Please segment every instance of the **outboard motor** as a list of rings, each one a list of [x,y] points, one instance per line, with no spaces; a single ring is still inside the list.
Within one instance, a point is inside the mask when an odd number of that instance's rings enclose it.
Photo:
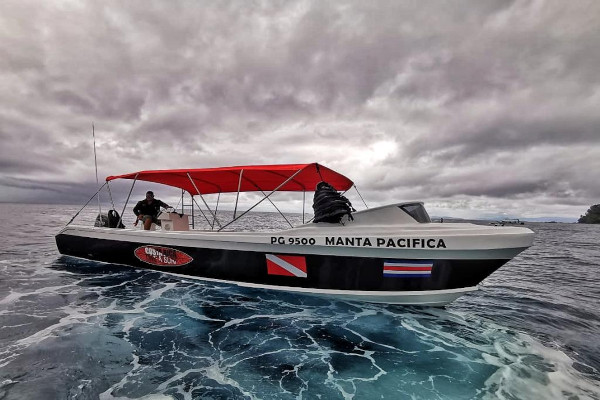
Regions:
[[[98,214],[95,221],[94,226],[97,227],[121,228],[125,228],[125,225],[121,222],[119,224],[120,217],[117,211],[113,209],[114,210],[109,210],[107,215],[103,214]]]
[[[125,228],[125,226],[122,222],[119,214],[116,210],[113,209],[108,211],[108,227],[113,228]]]
[[[341,222],[343,216],[348,215],[349,220],[353,220],[351,213],[355,211],[348,199],[336,191],[331,185],[323,181],[317,184],[313,202],[314,218],[313,223],[322,222],[337,223]]]

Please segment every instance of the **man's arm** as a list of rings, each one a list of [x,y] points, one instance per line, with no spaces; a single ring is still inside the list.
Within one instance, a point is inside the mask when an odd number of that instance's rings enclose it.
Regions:
[[[139,216],[140,212],[140,208],[142,207],[142,201],[139,201],[136,205],[133,210],[133,213],[137,216]]]
[[[139,219],[140,221],[141,215],[140,209],[142,205],[142,201],[139,201],[134,208],[133,211],[137,218],[134,224],[134,226],[137,226]]]

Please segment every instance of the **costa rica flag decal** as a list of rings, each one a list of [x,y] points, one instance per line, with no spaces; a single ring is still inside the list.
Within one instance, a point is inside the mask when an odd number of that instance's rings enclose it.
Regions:
[[[306,278],[307,276],[306,256],[279,255],[271,254],[266,254],[267,271],[269,275],[276,275],[296,277]]]
[[[426,278],[431,277],[433,264],[433,260],[398,260],[395,259],[391,260],[385,260],[383,264],[383,277],[404,278]]]

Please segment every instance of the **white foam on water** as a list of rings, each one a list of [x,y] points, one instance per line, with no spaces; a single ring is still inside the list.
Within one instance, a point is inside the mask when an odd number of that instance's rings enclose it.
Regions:
[[[494,343],[498,353],[496,357],[486,357],[488,361],[499,368],[485,383],[487,393],[485,398],[492,399],[510,399],[514,398],[525,399],[550,399],[571,398],[595,400],[600,399],[600,388],[597,383],[590,380],[573,368],[574,361],[562,351],[545,346],[528,335],[518,334],[514,341],[504,341]]]
[[[260,314],[254,315],[244,318],[232,319],[226,322],[219,330],[229,328],[238,325],[242,325],[252,320],[261,319],[290,319],[302,317],[313,316],[308,310],[302,310],[297,312],[289,313],[275,315],[271,314]]]
[[[72,290],[78,287],[74,284],[67,284],[69,285],[50,286],[39,288],[35,290],[28,292],[11,291],[7,296],[0,300],[0,305],[10,304],[24,297],[35,295],[40,295],[50,293],[54,294],[70,289]]]
[[[99,399],[102,400],[172,400],[176,399],[175,397],[159,393],[145,395],[140,397],[136,396],[137,397],[132,398],[125,396],[113,396],[112,394],[105,392],[99,394]]]
[[[251,399],[260,399],[252,393],[247,391],[236,381],[228,376],[228,370],[219,368],[218,364],[214,363],[205,369],[207,378],[212,379],[221,385],[225,385],[230,386],[239,390],[243,395],[247,396]]]
[[[430,343],[436,343],[444,347],[444,351],[450,351],[445,347],[458,348],[466,347],[470,348],[474,348],[483,352],[486,350],[486,346],[479,345],[461,337],[454,335],[453,333],[438,329],[435,327],[430,328],[425,326],[415,318],[411,317],[402,320],[401,324],[403,328],[413,332],[421,339]]]
[[[26,263],[31,262],[36,260],[31,259],[27,259],[21,258],[17,261],[13,259],[4,260],[0,260],[0,264],[3,264],[7,266],[23,267],[27,267],[29,265]]]
[[[147,333],[152,333],[163,332],[172,330],[176,330],[177,328],[181,327],[181,323],[176,325],[159,327],[151,326],[153,327],[148,327],[140,326],[137,328],[140,332]]]
[[[178,372],[174,374],[168,379],[160,384],[157,388],[158,391],[164,391],[169,388],[171,384],[180,380],[184,379],[187,375],[195,373],[205,373],[205,368],[197,368],[187,369],[183,372],[177,367]]]
[[[201,321],[206,321],[225,322],[224,320],[211,318],[201,314],[191,309],[182,301],[178,302],[176,307],[184,311],[186,315],[193,319]]]
[[[322,361],[328,366],[327,379],[325,380],[325,384],[335,388],[342,395],[345,400],[352,400],[356,393],[356,387],[352,381],[351,383],[353,389],[353,393],[349,393],[343,386],[342,383],[346,383],[347,381],[340,379],[334,378],[335,368],[331,365],[330,358],[322,358]]]
[[[166,292],[174,288],[177,284],[176,282],[166,282],[168,283],[163,283],[164,286],[158,289],[153,290],[149,293],[148,294],[147,298],[141,302],[137,304],[137,309],[141,309],[146,305],[158,299]]]
[[[121,330],[124,334],[124,340],[128,342],[135,348],[137,346],[130,339],[132,329],[136,326],[136,322],[145,317],[160,316],[157,314],[147,312],[144,308],[156,300],[162,297],[164,293],[174,288],[178,284],[174,282],[164,283],[161,288],[155,289],[148,293],[147,297],[143,300],[134,304],[130,310],[117,310],[111,309],[103,310],[101,314],[131,314],[136,316],[123,321]],[[137,376],[141,375],[145,369],[153,367],[140,364],[140,357],[134,352],[132,355],[131,370],[118,382],[110,387],[104,392],[100,394],[100,399],[128,399],[125,397],[119,397],[112,394],[113,392],[121,390],[129,383],[135,381]],[[141,398],[154,399],[166,398],[170,399],[173,397],[160,394],[153,394]],[[154,332],[170,329],[169,328],[159,329],[151,330]],[[151,397],[153,396],[164,396],[162,397]]]
[[[573,365],[575,361],[562,351],[545,346],[540,342],[527,334],[515,332],[490,322],[475,319],[471,316],[444,310],[439,317],[458,325],[451,330],[424,315],[407,315],[402,317],[402,327],[408,331],[414,332],[419,341],[434,346],[425,352],[446,352],[455,360],[474,365],[478,364],[498,367],[496,371],[489,376],[484,385],[477,393],[488,399],[547,399],[572,398],[595,400],[600,399],[600,389],[597,383],[575,369]],[[469,349],[470,357],[465,357],[462,353],[464,349]],[[466,330],[458,335],[460,325]],[[475,340],[468,339],[471,331]],[[435,318],[437,312],[433,312]]]
[[[5,387],[12,384],[18,383],[20,381],[15,381],[11,379],[7,379],[0,382],[0,388]]]
[[[78,324],[94,325],[97,318],[106,316],[108,314],[128,314],[137,315],[137,317],[126,320],[123,326],[123,331],[127,336],[137,320],[142,315],[153,315],[145,311],[143,307],[158,299],[167,291],[173,288],[177,283],[165,283],[163,287],[150,292],[147,298],[137,304],[131,309],[117,309],[117,301],[113,300],[109,306],[90,310],[79,307],[74,307],[69,304],[52,310],[53,314],[62,314],[56,322],[8,345],[0,354],[0,368],[7,366],[28,348],[34,346],[47,339],[59,336],[64,328]],[[64,285],[43,287],[29,292],[12,292],[2,300],[0,304],[12,304],[22,298],[37,295],[42,297],[47,294],[74,293],[82,288],[74,283]],[[105,286],[103,290],[110,288]]]

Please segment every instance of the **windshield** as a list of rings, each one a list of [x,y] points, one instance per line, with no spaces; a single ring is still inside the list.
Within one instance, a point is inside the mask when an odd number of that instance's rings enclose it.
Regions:
[[[422,204],[418,203],[414,203],[412,204],[407,204],[399,206],[399,207],[419,223],[427,223],[432,222],[427,212]]]

